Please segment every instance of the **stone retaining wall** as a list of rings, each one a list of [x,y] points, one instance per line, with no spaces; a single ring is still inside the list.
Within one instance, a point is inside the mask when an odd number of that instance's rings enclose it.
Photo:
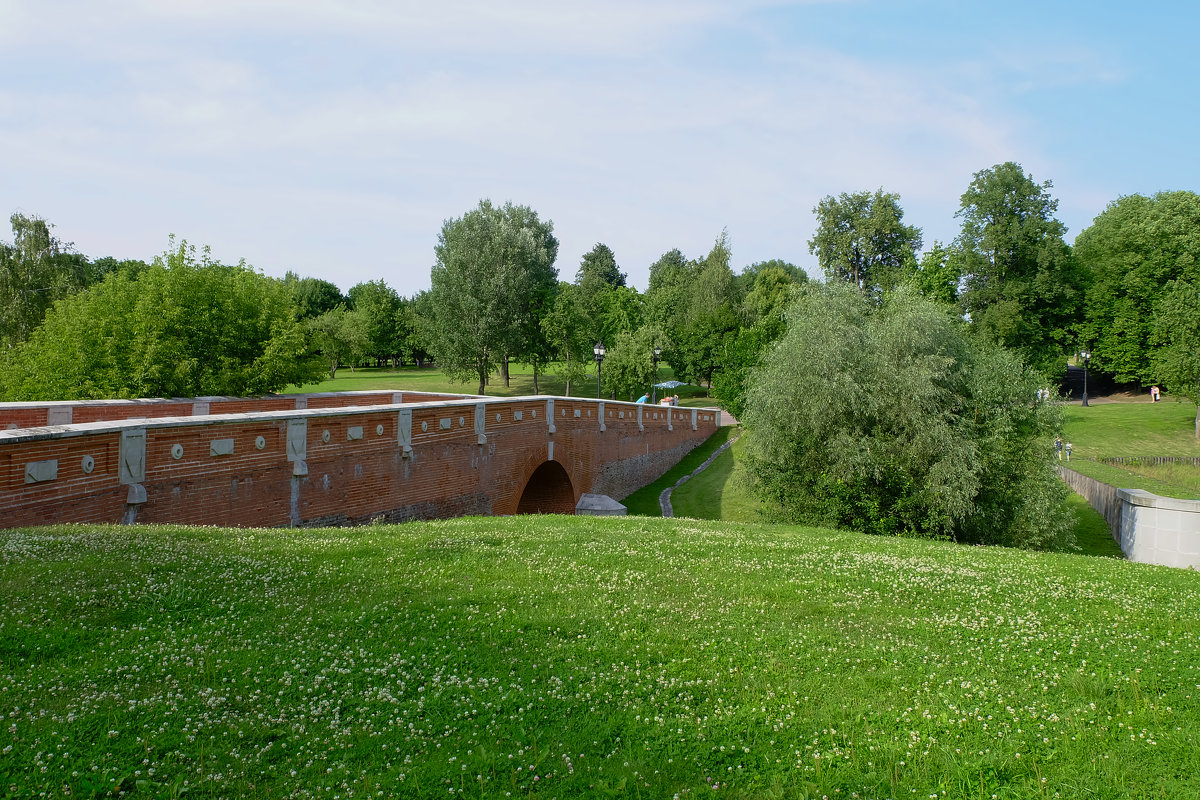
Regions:
[[[1117,488],[1064,467],[1059,467],[1059,473],[1070,488],[1083,497],[1104,517],[1126,557],[1133,561],[1179,567],[1200,569],[1200,501],[1161,497],[1142,490]]]

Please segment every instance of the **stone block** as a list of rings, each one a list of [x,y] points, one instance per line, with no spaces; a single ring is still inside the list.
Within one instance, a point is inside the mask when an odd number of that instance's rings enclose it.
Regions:
[[[58,459],[51,459],[26,463],[25,470],[24,483],[29,484],[45,482],[56,480],[58,475]]]
[[[623,516],[627,514],[627,509],[624,505],[607,495],[584,493],[576,505],[575,511],[576,515],[605,516]]]

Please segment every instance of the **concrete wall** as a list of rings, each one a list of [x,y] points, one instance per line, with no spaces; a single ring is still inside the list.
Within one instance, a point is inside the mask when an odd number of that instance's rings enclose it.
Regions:
[[[570,398],[444,398],[431,402],[395,403],[391,392],[306,396],[304,408],[213,414],[216,399],[72,404],[72,423],[0,431],[0,527],[70,522],[169,522],[231,526],[287,526],[514,513],[531,474],[546,461],[557,461],[567,473],[576,502],[584,492],[621,497],[653,480],[717,429],[718,410],[661,407]],[[127,417],[80,423],[73,418],[99,409]],[[184,415],[131,414],[137,409],[185,408]],[[4,404],[22,406],[27,417],[37,416],[38,404]],[[207,401],[209,414],[193,415]],[[240,400],[249,404],[282,399]]]
[[[1121,502],[1119,537],[1122,550],[1130,560],[1169,566],[1200,569],[1200,501],[1161,497],[1142,490],[1118,489]]]
[[[1119,489],[1069,469],[1059,467],[1059,473],[1070,488],[1083,497],[1107,520],[1114,537],[1128,559],[1139,562],[1200,569],[1200,501],[1161,497],[1142,490]]]

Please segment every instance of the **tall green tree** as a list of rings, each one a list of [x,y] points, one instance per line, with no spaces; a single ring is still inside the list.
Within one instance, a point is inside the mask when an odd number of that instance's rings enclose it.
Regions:
[[[1075,254],[1081,266],[1091,274],[1086,296],[1086,307],[1080,323],[1082,340],[1091,346],[1092,366],[1122,382],[1137,382],[1145,386],[1159,380],[1155,352],[1155,311],[1172,281],[1182,280],[1200,283],[1200,195],[1189,191],[1159,193],[1151,197],[1133,195],[1122,197],[1110,204],[1075,240]]]
[[[115,271],[90,289],[59,300],[26,342],[9,353],[0,382],[7,400],[36,400],[260,394],[311,381],[323,374],[320,362],[308,356],[305,330],[296,320],[291,294],[283,282],[264,276],[245,265],[227,266],[212,261],[206,249],[199,253],[188,242],[171,246],[141,275]]]
[[[291,292],[300,318],[305,319],[319,316],[340,306],[349,303],[337,285],[322,279],[310,277],[301,277],[289,270],[285,275],[284,282]]]
[[[765,262],[754,271],[755,281],[742,302],[743,326],[738,330],[732,341],[726,344],[723,367],[713,378],[713,395],[720,400],[723,408],[739,420],[744,415],[746,394],[754,371],[759,367],[769,347],[782,336],[786,329],[785,314],[799,288],[808,283],[808,277],[801,269],[785,269],[781,262]]]
[[[368,346],[364,354],[379,363],[393,361],[398,365],[403,350],[406,333],[402,326],[407,322],[401,312],[401,301],[397,292],[386,284],[383,279],[358,283],[348,291],[349,306],[365,319]]]
[[[483,394],[488,375],[507,358],[518,358],[529,352],[535,332],[540,329],[540,316],[552,301],[557,275],[554,265],[558,246],[551,221],[542,222],[531,208],[507,203],[499,208],[486,199],[462,217],[445,221],[439,236],[428,299],[433,318],[431,347],[440,366],[450,377],[461,380],[478,379],[479,393]]]
[[[73,246],[58,239],[52,232],[53,225],[38,217],[14,213],[10,218],[13,234],[12,243],[0,242],[0,348],[12,347],[26,340],[55,302],[84,288],[90,281],[89,263],[85,257],[74,251]]]
[[[604,243],[597,243],[590,251],[583,256],[576,274],[576,283],[583,291],[585,297],[589,297],[600,291],[604,287],[624,287],[628,276],[619,269],[613,251]]]
[[[1200,281],[1175,280],[1170,283],[1157,304],[1155,318],[1155,333],[1154,368],[1170,392],[1187,398],[1197,405],[1194,434],[1200,440]]]
[[[690,266],[688,279],[680,295],[680,306],[667,323],[664,358],[672,367],[678,379],[712,386],[714,375],[724,367],[728,349],[741,327],[738,313],[742,300],[730,264],[732,254],[727,231],[723,231],[706,257]]]
[[[542,330],[551,348],[551,357],[558,362],[556,370],[565,383],[565,393],[570,396],[572,384],[577,384],[585,378],[592,355],[592,338],[587,317],[583,310],[579,286],[561,281],[551,308],[541,321]]]
[[[946,247],[942,243],[935,241],[931,248],[921,255],[919,260],[915,259],[907,262],[902,270],[902,281],[924,296],[942,303],[954,304],[958,301],[959,285],[962,277],[963,261],[961,253],[954,247]]]
[[[1066,227],[1054,217],[1058,201],[1050,196],[1051,181],[1036,183],[1017,163],[1007,162],[976,173],[962,199],[959,213],[963,225],[956,244],[963,257],[964,290],[959,298],[974,327],[1001,344],[1019,351],[1026,361],[1049,376],[1060,376],[1065,369],[1065,356],[1075,345],[1074,325],[1081,306],[1085,281],[1062,238]]]
[[[648,287],[644,297],[646,319],[648,323],[665,331],[670,329],[672,322],[680,313],[684,306],[686,295],[690,280],[694,272],[694,267],[678,249],[672,249],[661,256],[649,269]]]
[[[829,523],[865,532],[1039,548],[1070,546],[1070,515],[1064,508],[1065,489],[1053,470],[1050,444],[1061,423],[1056,406],[1035,400],[1044,380],[1012,352],[969,334],[955,312],[904,287],[886,296],[881,305],[843,283],[808,287],[789,311],[787,332],[771,350],[750,385],[744,422],[748,431],[749,467],[757,490],[786,520]]]
[[[343,304],[333,309],[304,320],[310,336],[311,347],[328,365],[330,380],[334,379],[338,368],[347,361],[352,365],[365,356],[371,347],[369,331],[370,323],[366,314],[360,310],[348,311]]]
[[[810,252],[818,257],[818,262],[828,279],[848,282],[878,301],[884,291],[890,290],[899,282],[904,264],[915,259],[915,253],[921,246],[921,232],[919,228],[903,224],[903,211],[899,203],[899,196],[879,189],[874,194],[865,191],[824,197],[813,210],[817,220],[817,231],[809,242]]]
[[[603,366],[603,381],[605,390],[613,397],[632,401],[636,396],[649,391],[655,379],[654,372],[653,349],[662,335],[647,325],[632,331],[622,331],[608,350]]]

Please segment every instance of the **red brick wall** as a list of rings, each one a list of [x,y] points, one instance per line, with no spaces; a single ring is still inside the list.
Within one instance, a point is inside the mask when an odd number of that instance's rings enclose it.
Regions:
[[[0,527],[67,522],[116,522],[131,516],[135,521],[254,526],[277,526],[446,517],[464,514],[516,514],[524,490],[537,469],[551,459],[561,465],[571,483],[572,507],[584,491],[621,497],[656,478],[717,428],[719,411],[696,409],[697,430],[692,431],[692,410],[642,406],[644,431],[638,429],[638,405],[604,402],[604,431],[600,431],[600,402],[562,398],[457,400],[401,406],[390,404],[392,393],[386,393],[385,406],[274,411],[235,416],[178,417],[0,432]],[[119,479],[122,429],[145,429],[144,502]],[[288,425],[306,420],[303,467],[288,457]],[[36,484],[24,482],[28,463],[55,460],[58,476]],[[397,438],[401,410],[412,415],[412,451],[406,455]],[[475,432],[476,405],[484,405],[484,443]],[[554,404],[554,432],[549,431],[548,400]],[[340,398],[360,406],[364,398],[360,395]],[[95,464],[89,474],[82,470],[85,456]]]

